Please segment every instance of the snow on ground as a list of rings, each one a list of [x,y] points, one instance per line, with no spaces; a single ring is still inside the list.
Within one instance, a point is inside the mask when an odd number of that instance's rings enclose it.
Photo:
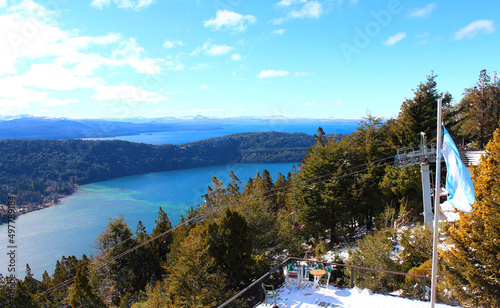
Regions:
[[[441,210],[446,219],[447,222],[455,222],[459,220],[459,214],[451,204],[447,201],[443,202],[445,203],[440,204]]]
[[[313,290],[313,281],[302,283],[300,289],[283,286],[277,290],[277,306],[280,308],[284,307],[295,308],[342,307],[353,307],[388,308],[395,307],[426,308],[430,306],[430,302],[426,302],[399,297],[379,294],[375,294],[368,290],[340,288],[329,286],[327,290],[323,287]],[[273,307],[274,303],[274,299],[268,299],[268,305],[263,303],[256,308]],[[436,304],[435,307],[454,307],[448,305],[440,304]]]

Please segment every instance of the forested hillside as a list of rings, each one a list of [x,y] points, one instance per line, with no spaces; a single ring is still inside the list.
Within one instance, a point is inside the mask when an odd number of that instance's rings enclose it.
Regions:
[[[313,136],[297,133],[266,132],[268,133],[248,133],[231,135],[178,145],[154,145],[116,140],[100,141],[71,139],[67,140],[0,140],[0,200],[6,200],[6,193],[16,194],[18,205],[32,203],[40,203],[53,194],[66,195],[72,193],[77,185],[106,180],[118,177],[143,173],[154,172],[238,163],[300,162],[314,140]]]
[[[498,275],[500,248],[499,195],[500,135],[499,122],[471,111],[485,106],[491,110],[500,110],[500,83],[496,80],[483,90],[492,95],[486,102],[476,86],[467,90],[462,101],[453,107],[451,95],[438,91],[435,75],[431,75],[414,90],[414,97],[405,99],[396,118],[387,120],[368,115],[352,135],[339,139],[330,137],[320,128],[314,137],[282,135],[277,133],[237,135],[178,146],[148,146],[121,142],[103,143],[83,143],[73,140],[71,149],[61,154],[52,148],[21,146],[20,154],[8,156],[17,170],[42,181],[45,177],[74,173],[79,163],[88,168],[75,179],[88,181],[113,172],[136,172],[140,163],[147,169],[175,160],[181,166],[189,166],[225,160],[243,162],[259,157],[256,153],[292,148],[289,153],[299,153],[308,138],[313,138],[299,169],[273,179],[266,170],[249,180],[244,188],[232,171],[229,183],[222,183],[214,176],[207,193],[207,205],[189,209],[174,229],[165,213],[160,207],[155,228],[150,235],[139,221],[134,233],[122,216],[115,217],[96,239],[97,255],[90,257],[63,256],[52,275],[45,272],[41,281],[33,278],[27,265],[25,280],[0,280],[0,305],[11,307],[59,307],[70,304],[74,307],[217,307],[289,256],[321,258],[326,250],[346,245],[353,248],[346,259],[338,257],[335,261],[383,271],[376,273],[356,270],[354,286],[382,293],[397,292],[402,296],[419,299],[429,283],[413,277],[398,279],[390,271],[430,276],[432,245],[429,227],[418,225],[422,204],[421,174],[418,166],[399,168],[393,165],[393,154],[402,146],[413,145],[422,131],[429,136],[435,135],[437,121],[435,105],[443,98],[445,113],[444,124],[455,138],[472,147],[486,145],[487,154],[472,172],[477,201],[471,214],[462,213],[456,226],[442,221],[442,231],[448,235],[440,250],[440,276],[448,279],[438,284],[438,301],[469,307],[499,307],[500,289]],[[336,277],[329,282],[345,287],[352,272],[343,272],[336,267]],[[28,173],[38,165],[28,163],[26,156],[55,167],[53,174],[48,166]],[[466,130],[464,122],[482,129]],[[234,307],[246,307],[247,302],[240,300]],[[298,230],[293,227],[296,221],[306,226]],[[485,73],[481,71],[479,84],[484,84]],[[446,169],[442,163],[443,181]],[[112,151],[113,157],[102,156]]]

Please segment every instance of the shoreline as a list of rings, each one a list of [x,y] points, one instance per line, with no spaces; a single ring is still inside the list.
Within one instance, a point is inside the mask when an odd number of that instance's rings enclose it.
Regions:
[[[40,204],[24,204],[20,205],[16,204],[16,219],[21,215],[51,207],[60,203],[64,198],[69,196],[78,191],[78,185],[72,193],[65,195],[55,194],[51,194],[44,198],[48,198],[51,200],[44,201]],[[8,213],[8,207],[4,204],[0,204],[0,215]],[[0,222],[0,226],[6,223],[8,222]]]

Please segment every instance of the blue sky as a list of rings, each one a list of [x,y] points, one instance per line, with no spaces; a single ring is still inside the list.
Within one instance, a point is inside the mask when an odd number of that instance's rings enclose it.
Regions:
[[[387,118],[396,116],[404,99],[413,97],[412,91],[433,71],[437,76],[438,90],[452,94],[456,101],[460,101],[464,89],[474,85],[481,69],[487,69],[491,76],[499,67],[498,52],[500,48],[498,29],[500,2],[495,0],[459,1],[276,0],[272,1],[248,0],[64,0],[22,1],[0,0],[0,115],[30,114],[40,116],[77,118],[166,117],[180,117],[201,115],[214,117],[243,116],[274,116],[320,118],[360,118],[368,114]]]

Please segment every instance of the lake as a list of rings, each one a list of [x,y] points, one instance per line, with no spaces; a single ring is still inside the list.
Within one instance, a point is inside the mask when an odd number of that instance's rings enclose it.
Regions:
[[[92,140],[123,140],[133,142],[140,142],[158,145],[163,144],[179,144],[189,142],[194,142],[206,139],[238,133],[253,132],[262,132],[275,131],[289,133],[301,132],[311,135],[316,134],[319,126],[322,127],[326,134],[330,134],[341,133],[346,134],[355,131],[358,126],[357,120],[345,121],[345,123],[337,123],[333,124],[329,123],[299,124],[294,124],[283,121],[278,121],[270,123],[266,125],[258,124],[251,124],[231,125],[225,126],[219,129],[191,131],[170,131],[143,133],[135,135],[120,136],[114,137],[92,138],[82,138]]]
[[[227,185],[231,169],[242,182],[242,188],[247,180],[266,169],[270,172],[272,179],[276,181],[279,171],[285,175],[298,163],[283,163],[279,164],[238,164],[144,174],[120,178],[81,186],[77,192],[65,198],[57,205],[41,210],[22,215],[15,221],[17,249],[16,277],[21,278],[25,276],[26,263],[29,263],[35,278],[40,279],[45,269],[51,276],[55,268],[55,264],[63,255],[67,256],[74,255],[80,259],[83,253],[89,255],[96,251],[91,247],[97,235],[105,229],[110,218],[123,214],[134,234],[139,220],[141,220],[149,233],[154,229],[159,207],[164,209],[174,226],[190,206],[195,207],[203,202],[201,195],[207,192],[207,187],[211,185],[211,180],[214,175]],[[0,239],[4,250],[3,255],[7,254],[7,224],[0,226]],[[0,262],[0,273],[7,275],[8,257],[1,257]]]

